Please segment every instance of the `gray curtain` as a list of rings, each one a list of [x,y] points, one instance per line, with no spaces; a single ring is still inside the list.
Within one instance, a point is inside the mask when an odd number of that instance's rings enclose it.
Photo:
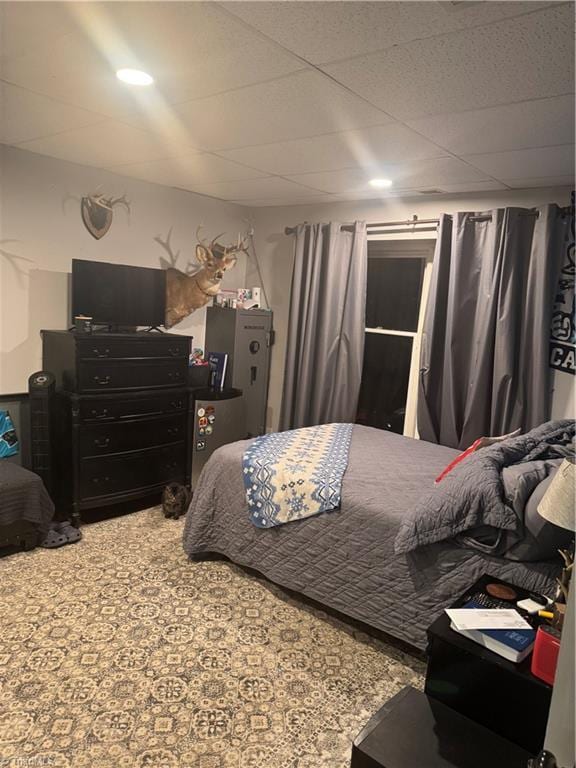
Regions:
[[[355,418],[363,364],[367,260],[366,223],[358,222],[344,231],[340,223],[328,224],[305,224],[297,226],[295,237],[295,258],[292,282],[285,371],[280,426],[282,430],[333,422],[354,422]]]
[[[421,439],[463,449],[480,436],[505,434],[519,427],[527,430],[549,419],[551,407],[551,372],[549,366],[549,341],[552,310],[569,220],[556,205],[548,205],[533,211],[515,208],[497,209],[483,214],[463,213],[441,216],[424,328],[418,407],[418,429]]]

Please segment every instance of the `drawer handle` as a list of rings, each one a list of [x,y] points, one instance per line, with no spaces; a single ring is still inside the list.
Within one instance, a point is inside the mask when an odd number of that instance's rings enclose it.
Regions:
[[[170,462],[165,465],[167,469],[172,469],[177,467],[178,466],[178,462],[174,461],[172,462]]]
[[[110,443],[110,438],[106,438],[98,439],[94,439],[94,445],[99,448],[106,448]]]
[[[99,411],[92,409],[91,414],[94,418],[98,419],[102,419],[107,418],[108,414],[108,409],[102,409],[99,413]]]
[[[104,358],[109,357],[110,353],[110,349],[106,348],[106,349],[101,350],[97,348],[93,348],[93,352],[96,357],[100,358]]]
[[[110,376],[93,376],[94,380],[97,384],[101,386],[105,386],[109,384],[110,382]]]
[[[183,403],[180,399],[180,401],[172,401],[170,404],[172,408],[177,409],[182,409],[183,407]]]
[[[179,356],[180,352],[180,349],[177,347],[169,347],[169,353],[174,357],[175,357]]]
[[[92,483],[97,484],[101,482],[105,482],[109,481],[110,477],[106,476],[102,478],[95,477],[97,478],[92,478]]]
[[[169,435],[175,435],[179,434],[180,430],[179,427],[169,427],[167,431]]]

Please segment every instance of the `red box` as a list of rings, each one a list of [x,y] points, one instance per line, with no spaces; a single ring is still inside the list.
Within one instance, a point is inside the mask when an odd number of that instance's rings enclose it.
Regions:
[[[541,625],[537,631],[534,648],[532,656],[531,669],[532,674],[543,680],[550,685],[554,684],[555,675],[560,645],[560,632],[553,627],[546,625]]]

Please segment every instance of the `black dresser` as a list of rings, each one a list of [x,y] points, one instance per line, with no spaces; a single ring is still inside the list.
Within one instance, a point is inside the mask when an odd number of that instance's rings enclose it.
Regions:
[[[188,365],[191,337],[171,334],[125,333],[80,334],[64,331],[42,331],[43,349],[43,369],[55,374],[57,391],[53,450],[55,469],[55,494],[58,508],[78,519],[84,510],[136,499],[158,492],[169,482],[189,483],[191,463],[192,404],[188,389]]]

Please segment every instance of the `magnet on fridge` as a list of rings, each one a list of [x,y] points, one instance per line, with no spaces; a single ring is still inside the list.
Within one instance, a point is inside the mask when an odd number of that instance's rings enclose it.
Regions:
[[[208,419],[209,424],[213,424],[215,421],[215,417],[214,415],[210,415],[207,417]]]
[[[205,429],[205,434],[208,435],[212,434],[213,429],[212,426],[208,425]]]
[[[200,418],[199,417],[198,423],[199,427],[206,427],[208,423],[208,419],[204,416]]]
[[[197,412],[197,414],[199,417],[203,417],[204,416],[206,411],[205,410],[204,408],[199,408]]]
[[[204,451],[206,448],[206,444],[205,440],[201,440],[196,442],[196,450],[199,451]]]
[[[207,428],[199,428],[199,430],[198,431],[200,436],[204,436]]]

